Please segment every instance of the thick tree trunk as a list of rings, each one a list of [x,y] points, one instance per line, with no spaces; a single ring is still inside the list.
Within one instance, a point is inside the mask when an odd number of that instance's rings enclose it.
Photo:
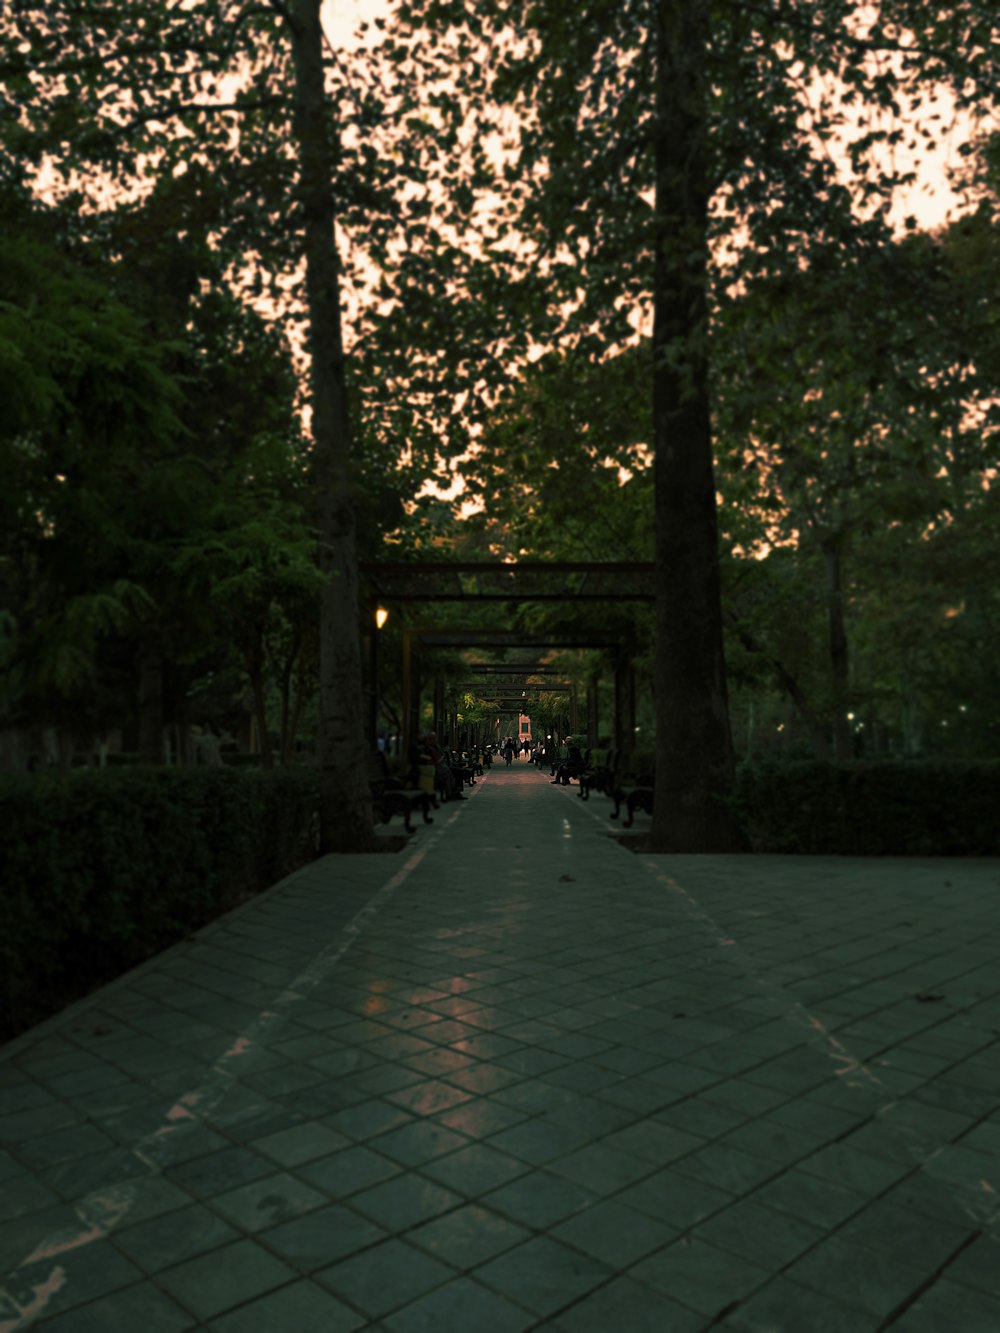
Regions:
[[[352,853],[373,849],[375,842],[372,805],[367,778],[360,650],[358,575],[354,512],[350,489],[350,427],[346,392],[333,186],[334,156],[330,139],[332,115],[325,96],[320,0],[290,0],[289,12],[295,77],[294,128],[300,167],[299,200],[304,228],[311,373],[312,428],[323,568],[327,576],[320,607],[320,688],[321,850]]]
[[[741,850],[746,843],[724,800],[732,787],[733,765],[723,648],[716,509],[709,406],[707,333],[708,191],[706,171],[705,54],[709,37],[710,6],[683,0],[658,0],[654,313],[653,347],[656,537],[656,794],[650,845],[655,851],[712,852]]]
[[[854,756],[847,712],[849,681],[849,654],[843,606],[841,547],[838,540],[832,539],[822,544],[826,575],[826,598],[827,606],[833,718],[833,744],[835,760],[845,760]]]

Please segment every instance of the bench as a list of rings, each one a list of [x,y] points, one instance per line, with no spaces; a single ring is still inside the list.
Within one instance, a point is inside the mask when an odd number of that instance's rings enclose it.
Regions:
[[[615,752],[612,748],[599,753],[580,775],[579,780],[580,790],[578,794],[580,799],[588,801],[591,791],[598,791],[610,796],[610,785],[614,774]]]
[[[653,785],[637,785],[621,788],[615,795],[615,808],[610,817],[617,818],[623,799],[627,810],[627,818],[622,821],[622,827],[630,828],[634,821],[634,816],[637,810],[641,809],[651,816],[653,812],[654,790]]]
[[[452,774],[456,788],[460,791],[467,784],[471,786],[475,784],[476,770],[474,765],[469,760],[468,756],[464,755],[459,759],[449,751],[445,753],[445,762]]]
[[[407,787],[402,780],[390,774],[384,753],[380,751],[368,756],[368,779],[374,805],[381,816],[381,822],[388,823],[395,812],[403,815],[406,832],[411,834],[415,831],[411,821],[411,816],[415,810],[421,810],[424,823],[432,823],[431,808],[435,803],[432,795],[416,787]]]
[[[640,809],[651,815],[653,811],[654,789],[654,775],[651,766],[644,769],[623,770],[614,774],[610,780],[608,793],[614,802],[614,808],[609,818],[617,819],[623,804],[626,808],[627,817],[622,823],[622,827],[628,828],[632,826],[636,811]]]
[[[582,753],[582,760],[579,764],[568,760],[554,760],[551,771],[558,779],[559,767],[565,767],[566,782],[562,785],[569,785],[569,781],[574,778],[582,782],[583,776],[590,770],[591,764],[592,752],[589,748]]]

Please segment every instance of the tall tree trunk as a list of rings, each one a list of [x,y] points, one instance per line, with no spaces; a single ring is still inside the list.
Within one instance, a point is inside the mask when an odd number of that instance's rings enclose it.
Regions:
[[[707,335],[708,211],[705,55],[709,38],[710,5],[683,0],[657,0],[656,163],[653,377],[656,532],[656,793],[650,845],[654,851],[715,852],[743,849],[745,841],[724,800],[732,786],[733,768],[721,619],[721,596],[709,404]]]
[[[320,607],[320,692],[321,850],[353,853],[375,847],[372,805],[367,777],[360,649],[358,572],[354,510],[350,492],[350,426],[346,390],[333,188],[334,154],[330,137],[333,119],[325,96],[320,0],[290,0],[288,10],[295,75],[294,130],[300,168],[299,197],[304,228],[311,373],[312,428],[323,570],[327,576]]]
[[[832,693],[833,721],[832,733],[835,760],[845,760],[852,757],[853,750],[847,712],[849,677],[849,653],[843,607],[841,543],[835,538],[825,541],[822,546],[826,575],[826,594]]]

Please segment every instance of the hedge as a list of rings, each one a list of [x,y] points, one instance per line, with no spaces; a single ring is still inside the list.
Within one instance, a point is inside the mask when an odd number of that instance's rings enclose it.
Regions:
[[[733,804],[755,852],[831,855],[958,856],[1000,856],[1000,761],[953,762],[868,760],[848,765],[813,761],[757,763],[738,767]]]
[[[4,1040],[179,940],[313,858],[317,850],[318,775],[312,770],[259,773],[244,769],[130,768],[0,778],[0,1040]]]

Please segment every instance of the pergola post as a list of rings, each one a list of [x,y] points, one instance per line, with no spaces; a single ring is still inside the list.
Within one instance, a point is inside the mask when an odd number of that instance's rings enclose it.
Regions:
[[[615,672],[615,746],[619,753],[630,753],[634,747],[635,735],[635,679],[630,652],[623,646],[616,659]]]
[[[369,643],[369,730],[370,747],[373,752],[377,749],[378,741],[380,649],[380,631],[375,622],[375,604],[371,603],[367,619],[367,632]]]
[[[600,713],[599,709],[600,687],[600,676],[595,671],[589,678],[586,699],[587,715],[588,744],[592,749],[598,745],[600,738]]]
[[[444,679],[440,673],[435,673],[433,687],[433,727],[439,743],[443,745],[448,745],[447,720],[445,712],[444,685]]]

